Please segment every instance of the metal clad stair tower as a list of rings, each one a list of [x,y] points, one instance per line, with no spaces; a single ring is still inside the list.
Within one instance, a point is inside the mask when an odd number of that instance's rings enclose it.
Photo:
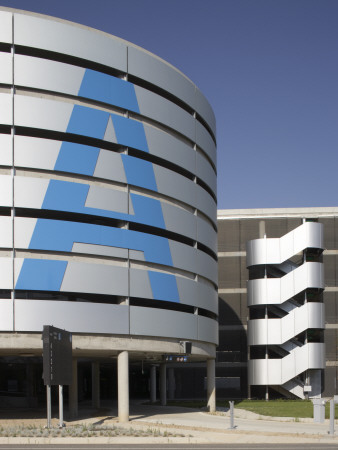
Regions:
[[[325,352],[323,335],[325,324],[325,314],[322,293],[324,289],[324,275],[322,259],[323,245],[323,227],[320,223],[304,220],[303,224],[280,238],[265,238],[247,241],[247,265],[249,272],[249,279],[247,288],[249,313],[248,330],[249,360],[248,367],[250,392],[257,386],[266,386],[266,399],[269,395],[269,387],[289,397],[312,398],[321,396],[322,372],[325,367]]]

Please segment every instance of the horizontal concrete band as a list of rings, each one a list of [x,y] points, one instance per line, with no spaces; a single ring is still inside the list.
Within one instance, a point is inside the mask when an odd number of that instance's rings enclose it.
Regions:
[[[183,347],[181,341],[177,339],[167,339],[158,337],[154,338],[141,336],[125,337],[121,336],[73,334],[73,355],[76,357],[115,357],[119,352],[127,350],[134,354],[131,358],[153,358],[158,359],[164,354],[183,354]],[[0,355],[35,356],[42,356],[42,333],[0,333]],[[191,358],[196,360],[201,359],[215,358],[216,352],[216,345],[196,341],[192,341],[192,351]]]

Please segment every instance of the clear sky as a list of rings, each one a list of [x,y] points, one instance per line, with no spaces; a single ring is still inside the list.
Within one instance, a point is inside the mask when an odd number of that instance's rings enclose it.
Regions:
[[[218,159],[218,207],[222,209],[233,208],[260,208],[277,207],[338,206],[338,0],[9,0],[0,0],[0,5],[29,10],[67,19],[109,32],[143,47],[175,65],[194,81],[206,96],[214,109],[217,121]]]

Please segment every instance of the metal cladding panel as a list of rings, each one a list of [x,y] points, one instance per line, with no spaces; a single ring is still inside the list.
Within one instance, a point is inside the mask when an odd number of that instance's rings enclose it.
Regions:
[[[120,190],[113,189],[109,189],[97,186],[90,186],[88,192],[85,204],[85,207],[92,208],[100,209],[110,211],[115,211],[121,213],[128,214],[128,193]]]
[[[208,255],[201,251],[197,249],[175,241],[170,240],[169,243],[174,268],[175,267],[195,273],[203,276],[207,278],[216,284],[217,284],[217,262],[212,258]]]
[[[0,68],[1,66],[0,75],[0,83],[3,84],[9,84],[11,85],[13,81],[12,76],[12,55],[9,53],[4,53],[0,52]]]
[[[41,300],[26,300],[15,300],[15,331],[27,332],[32,331],[41,332],[45,324],[47,323],[60,328],[69,330],[73,333],[114,334],[129,334],[128,306],[124,305],[111,305],[94,303],[72,302]]]
[[[267,322],[267,340],[266,342],[273,344],[278,343],[276,342],[281,343],[281,337],[282,331],[284,324],[285,323],[281,320],[276,319],[275,323],[273,320],[275,319],[273,319],[265,321]],[[287,327],[288,325],[289,324],[285,324]]]
[[[275,304],[282,303],[308,288],[313,288],[324,289],[323,263],[307,262],[293,271],[278,279],[264,279],[250,280],[248,283],[248,306],[263,304]]]
[[[22,86],[67,94],[77,96],[79,91],[84,74],[86,69],[59,62],[17,54],[14,59],[14,81],[16,86]]]
[[[12,183],[11,176],[9,175],[1,175],[0,178],[0,206],[12,206]]]
[[[195,109],[210,127],[214,134],[215,136],[216,134],[216,121],[214,113],[209,103],[200,90],[196,87],[195,100]]]
[[[211,342],[217,345],[218,345],[218,322],[215,320],[202,316],[198,316],[198,338],[200,341]]]
[[[96,177],[108,179],[123,183],[127,182],[125,171],[121,155],[107,150],[101,149],[98,157],[93,176]]]
[[[72,248],[72,252],[76,253],[89,254],[117,258],[128,259],[128,250],[123,248],[114,247],[101,245],[81,243],[75,242]]]
[[[218,298],[217,291],[210,286],[204,283],[195,281],[196,280],[180,277],[176,277],[178,292],[179,290],[180,303],[186,304],[205,309],[214,313],[217,314],[218,310]]]
[[[3,290],[12,289],[13,287],[13,262],[12,258],[5,257],[1,257],[3,258],[0,258],[0,289],[5,289]],[[2,299],[1,302],[3,301]]]
[[[13,113],[12,97],[11,94],[1,93],[0,94],[0,124],[5,125],[12,125],[13,121],[12,113]]]
[[[0,247],[3,248],[12,248],[12,221],[11,217],[1,216],[0,217],[0,231],[1,229],[0,238]]]
[[[248,323],[248,343],[251,345],[262,345],[263,342],[265,346],[266,345],[268,338],[268,333],[267,320],[263,319],[259,320],[249,320]]]
[[[197,241],[200,242],[210,248],[216,255],[217,253],[217,234],[213,227],[206,220],[201,218],[197,216]]]
[[[269,304],[277,304],[281,303],[280,283],[280,279],[257,279],[255,280],[249,280],[247,285],[248,297],[248,306],[260,305]]]
[[[49,179],[37,178],[15,176],[14,181],[14,203],[16,207],[30,208],[34,208],[41,209],[45,198],[45,197],[49,183]]]
[[[249,360],[248,363],[248,381],[250,385],[255,384],[267,384],[268,382],[267,378],[268,372],[267,366],[268,360],[264,359],[258,360],[260,359],[256,360]]]
[[[0,134],[0,165],[7,166],[12,166],[12,136],[10,135]]]
[[[82,292],[108,295],[127,296],[128,294],[128,268],[113,265],[95,264],[80,263],[74,262],[68,262],[63,278],[60,290],[67,292]]]
[[[323,343],[310,343],[308,344],[309,348],[309,368],[312,369],[324,369],[326,365],[325,356],[325,344]]]
[[[35,97],[16,95],[14,100],[15,110],[14,121],[17,126],[22,126],[43,129],[53,130],[62,132],[66,132],[73,109],[73,105],[69,103],[65,103],[58,101],[43,99]]]
[[[158,192],[163,194],[169,197],[180,200],[185,203],[189,205],[196,206],[196,186],[194,182],[170,170],[154,165],[154,171]]]
[[[216,174],[209,161],[204,156],[197,152],[196,155],[196,174],[200,179],[206,183],[216,196],[217,192],[217,187]]]
[[[171,257],[172,255],[173,266],[180,269],[187,270],[193,273],[197,273],[197,249],[181,243],[174,241],[170,240],[169,242]]]
[[[196,216],[192,213],[162,201],[161,204],[165,225],[166,230],[174,232],[188,237],[196,241]]]
[[[1,299],[0,302],[0,331],[13,331],[13,300],[9,299]]]
[[[149,275],[147,270],[135,269],[130,269],[130,296],[133,297],[148,298],[152,299],[153,295],[152,288],[150,282]]]
[[[144,124],[144,129],[148,145],[149,153],[173,163],[189,171],[194,171],[196,153],[194,149],[173,136],[158,129]]]
[[[141,49],[130,46],[128,48],[128,73],[145,80],[161,88],[182,100],[194,109],[195,103],[195,85],[186,77],[172,66],[153,55]]]
[[[167,310],[130,306],[130,335],[154,336],[185,339],[190,340],[194,340],[198,339],[198,323],[196,315]]]
[[[193,141],[195,140],[195,120],[192,115],[176,105],[160,96],[138,86],[135,86],[135,91],[141,115],[150,118],[175,130]]]
[[[196,143],[209,157],[216,167],[216,146],[211,136],[204,126],[197,121],[196,122]]]
[[[127,68],[127,49],[125,44],[117,38],[105,34],[92,29],[87,29],[83,27],[70,23],[69,24],[43,18],[18,14],[14,14],[14,34],[15,44],[44,49],[77,57],[93,61],[126,72]]]
[[[196,196],[196,207],[201,211],[216,225],[217,223],[217,206],[215,200],[211,197],[209,193],[202,188],[201,186],[196,184],[195,186]]]
[[[197,251],[197,273],[207,278],[217,285],[218,281],[217,265],[217,261],[207,254],[202,251],[198,250]]]
[[[311,222],[305,222],[294,230],[291,231],[280,238],[259,239],[253,240],[247,242],[247,265],[248,267],[259,264],[280,264],[284,262],[288,259],[307,248],[315,248],[324,249],[323,236],[323,227],[321,223]]]
[[[47,170],[53,170],[58,157],[62,142],[53,140],[24,136],[14,135],[14,147],[15,145],[14,160],[15,166],[20,167],[35,168],[39,168]]]
[[[12,43],[12,35],[13,37],[12,28],[12,13],[4,11],[0,11],[0,42],[8,43]]]

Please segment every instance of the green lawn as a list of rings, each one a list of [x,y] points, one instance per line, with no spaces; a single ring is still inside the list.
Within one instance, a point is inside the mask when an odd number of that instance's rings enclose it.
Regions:
[[[268,401],[262,400],[243,400],[235,402],[235,408],[245,409],[246,410],[251,411],[260,415],[280,417],[309,418],[313,418],[313,405],[311,401],[307,400],[272,400]],[[198,408],[206,407],[206,402],[200,401],[195,401],[174,401],[168,402],[169,405],[173,405],[185,407]],[[222,407],[229,407],[229,401],[217,401],[217,406]],[[325,414],[326,418],[329,418],[329,411],[330,405],[328,401],[325,406]],[[338,405],[335,405],[335,418],[338,419]]]

